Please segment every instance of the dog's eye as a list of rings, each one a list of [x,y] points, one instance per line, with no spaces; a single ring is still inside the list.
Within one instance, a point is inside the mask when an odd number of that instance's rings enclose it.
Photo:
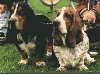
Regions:
[[[70,14],[65,14],[64,16],[67,18],[72,18]]]

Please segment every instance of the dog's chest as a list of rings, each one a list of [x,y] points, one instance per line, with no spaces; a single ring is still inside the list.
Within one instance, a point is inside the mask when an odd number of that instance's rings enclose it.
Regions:
[[[76,66],[74,65],[77,63],[78,63],[80,58],[78,57],[77,56],[76,51],[72,49],[67,49],[64,47],[54,46],[54,52],[59,62],[62,60],[63,60],[63,64],[68,65]]]
[[[78,62],[79,64],[79,61],[81,57],[80,56],[84,54],[84,52],[88,51],[86,50],[84,50],[84,46],[77,47],[79,46],[77,44],[76,48],[70,48],[58,46],[54,46],[54,52],[59,61],[62,60],[64,61],[62,62],[66,65],[70,65],[75,66]],[[80,43],[80,44],[81,45],[83,42]]]

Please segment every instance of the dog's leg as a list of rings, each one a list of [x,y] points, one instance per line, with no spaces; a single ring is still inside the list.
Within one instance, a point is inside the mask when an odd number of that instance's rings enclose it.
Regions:
[[[83,54],[81,55],[80,56],[80,60],[78,68],[81,70],[79,71],[88,70],[88,69],[84,64],[84,54]]]
[[[45,54],[46,42],[46,35],[44,34],[39,34],[39,32],[36,38],[36,43],[35,52],[36,62],[36,66],[45,66],[45,63],[44,58]],[[41,42],[41,43],[40,44],[40,42]]]
[[[45,66],[45,62],[41,59],[36,59],[36,65],[37,67],[44,66]]]
[[[90,57],[90,56],[86,51],[85,55],[86,63],[89,64],[90,64],[96,61],[95,59]]]
[[[18,64],[28,64],[28,55],[25,51],[21,50],[20,55],[21,53],[21,59]]]
[[[50,23],[48,29],[47,33],[47,37],[48,43],[46,56],[51,56],[52,55],[53,47],[53,25],[51,24]]]
[[[16,34],[15,32],[16,35],[14,37],[14,43],[16,46],[21,55],[21,59],[19,63],[17,64],[27,64],[28,62],[28,54],[27,53],[29,52],[28,49],[26,42],[25,44],[21,33]],[[28,38],[27,37],[27,39],[28,39]]]
[[[53,49],[53,45],[48,45],[47,50],[46,56],[51,56],[52,54]]]
[[[22,50],[24,49],[20,47],[20,43],[19,45],[16,41],[15,44],[17,48],[21,55],[21,59],[19,63],[17,64],[27,64],[28,62],[28,55],[25,50]]]
[[[19,63],[17,64],[27,64],[28,63],[28,59],[21,59]]]
[[[56,71],[65,71],[65,67],[60,65],[61,66],[57,68]]]
[[[24,43],[20,44],[18,49],[19,49],[21,56],[21,62],[20,60],[19,64],[27,64],[28,62],[28,54],[26,53],[29,53],[27,48],[26,44],[22,44]]]
[[[59,54],[57,57],[60,65],[56,70],[57,71],[65,71],[65,65],[63,60],[63,56],[62,58]]]

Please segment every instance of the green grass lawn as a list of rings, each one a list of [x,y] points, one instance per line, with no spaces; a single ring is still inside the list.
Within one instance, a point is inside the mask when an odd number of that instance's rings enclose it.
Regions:
[[[6,43],[6,44],[0,47],[0,73],[17,73],[22,72],[29,73],[38,72],[36,73],[45,72],[51,73],[49,72],[55,72],[56,67],[56,63],[53,58],[53,60],[49,60],[49,62],[47,58],[46,59],[46,66],[44,67],[37,67],[35,66],[34,57],[32,57],[28,60],[31,62],[27,65],[19,65],[18,63],[20,60],[20,55],[18,51],[17,50],[17,49],[14,44],[12,44]],[[35,13],[39,14],[43,14],[47,16],[48,17],[53,21],[54,17],[55,19],[56,14],[55,12],[51,13],[47,13],[50,11],[49,7],[46,6],[41,3],[40,0],[29,0],[29,4],[34,11]],[[98,60],[94,63],[90,65],[88,65],[86,66],[90,69],[87,71],[83,71],[86,72],[100,72],[100,56],[96,56],[95,59]],[[54,7],[54,11],[59,8],[62,8],[64,6],[68,6],[69,4],[70,3],[66,1],[68,0],[62,0],[60,3],[55,6]],[[78,69],[74,68],[70,69],[66,72],[78,72],[80,73]]]

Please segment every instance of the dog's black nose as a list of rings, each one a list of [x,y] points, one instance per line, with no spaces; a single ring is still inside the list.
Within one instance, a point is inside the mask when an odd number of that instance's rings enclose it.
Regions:
[[[58,27],[60,23],[59,21],[54,21],[53,23],[55,27]]]
[[[54,24],[54,28],[55,34],[60,34],[61,32],[59,29],[60,22],[56,20],[52,23]]]

